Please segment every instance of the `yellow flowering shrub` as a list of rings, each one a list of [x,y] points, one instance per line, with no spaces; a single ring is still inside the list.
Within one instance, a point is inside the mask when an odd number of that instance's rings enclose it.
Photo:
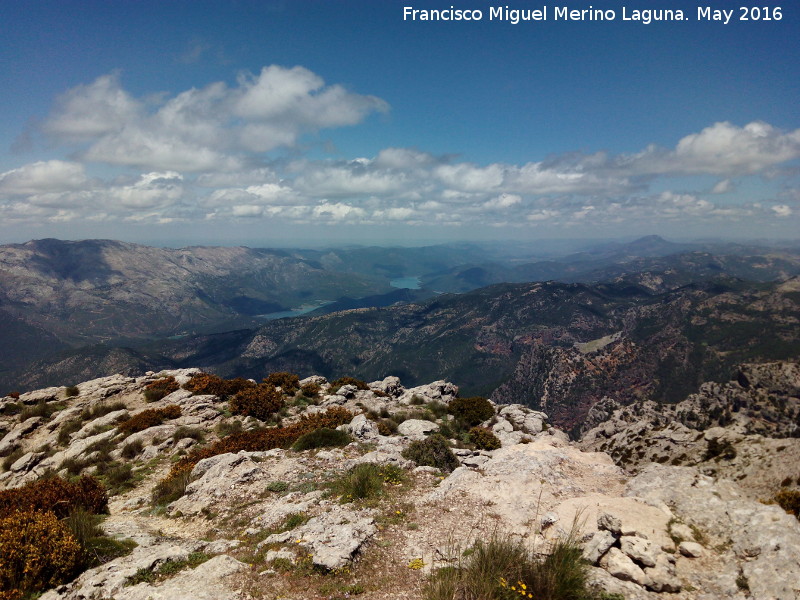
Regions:
[[[66,526],[51,512],[17,511],[0,519],[0,591],[6,593],[6,598],[14,598],[14,592],[24,595],[33,592],[42,591],[71,579],[80,567],[82,552],[81,548]]]

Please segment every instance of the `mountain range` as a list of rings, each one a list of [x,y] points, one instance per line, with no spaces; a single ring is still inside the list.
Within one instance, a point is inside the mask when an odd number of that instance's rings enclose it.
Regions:
[[[738,362],[789,359],[800,356],[797,322],[800,315],[800,254],[793,249],[731,244],[677,244],[652,236],[626,244],[612,243],[532,262],[530,248],[504,249],[465,245],[421,248],[348,248],[325,251],[197,247],[177,250],[98,240],[75,242],[44,240],[0,247],[0,319],[7,342],[2,347],[0,385],[10,390],[62,384],[117,372],[133,374],[152,369],[198,366],[225,376],[253,377],[266,370],[379,379],[393,372],[412,384],[444,378],[457,382],[465,392],[546,410],[560,427],[576,429],[592,406],[608,394],[625,403],[644,398],[677,403],[705,380],[724,381]],[[325,301],[329,303],[304,317],[266,321],[258,315]],[[464,291],[455,295],[431,286],[460,280]],[[421,289],[392,288],[398,278],[418,278]],[[508,282],[474,287],[499,276]],[[491,266],[468,262],[489,255]]]

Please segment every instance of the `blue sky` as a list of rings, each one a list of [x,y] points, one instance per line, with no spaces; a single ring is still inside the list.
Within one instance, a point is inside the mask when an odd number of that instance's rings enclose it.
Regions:
[[[488,19],[489,7],[506,5],[483,0],[416,3],[396,0],[93,2],[3,0],[0,15],[0,243],[50,236],[70,239],[104,237],[163,244],[214,243],[260,245],[316,245],[327,242],[426,243],[459,239],[519,239],[635,236],[787,238],[800,231],[800,11],[792,5],[781,9],[782,20],[739,21],[741,11],[728,1],[710,7],[735,11],[729,24],[697,20],[697,2],[595,1],[590,6],[615,11],[614,21],[554,21],[554,7],[588,8],[590,3],[550,4],[548,21],[512,23]],[[481,22],[403,21],[403,6],[483,10]],[[621,20],[625,9],[683,9],[686,20],[649,23]],[[540,2],[507,3],[515,9],[543,8]]]

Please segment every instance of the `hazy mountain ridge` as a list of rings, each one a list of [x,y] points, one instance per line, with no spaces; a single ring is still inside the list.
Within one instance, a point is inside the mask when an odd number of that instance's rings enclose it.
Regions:
[[[264,370],[288,370],[304,375],[316,373],[331,377],[349,374],[375,380],[394,372],[412,384],[443,377],[457,382],[465,393],[489,395],[498,402],[516,402],[547,411],[555,423],[568,429],[579,427],[589,410],[606,395],[626,404],[643,398],[677,403],[707,380],[725,381],[739,362],[787,359],[800,357],[800,296],[796,292],[797,279],[781,284],[755,284],[729,279],[693,285],[659,294],[627,282],[596,285],[549,283],[497,285],[461,295],[440,296],[422,303],[379,309],[359,309],[317,317],[272,321],[259,328],[159,341],[139,347],[119,369],[133,374],[146,356],[154,367],[199,365],[222,375],[254,377]],[[27,380],[28,386],[64,382],[70,361],[86,365],[78,352],[68,359],[51,365],[41,362]],[[103,347],[92,350],[102,356]]]
[[[0,307],[6,312],[49,331],[69,344],[89,343],[117,338],[151,337],[176,333],[196,327],[239,318],[242,323],[252,323],[248,315],[285,309],[286,305],[297,304],[315,294],[328,295],[334,298],[347,294],[357,295],[386,290],[387,285],[356,276],[346,276],[325,271],[279,252],[238,247],[196,247],[180,249],[157,248],[105,240],[66,242],[55,240],[38,240],[24,244],[0,246]]]

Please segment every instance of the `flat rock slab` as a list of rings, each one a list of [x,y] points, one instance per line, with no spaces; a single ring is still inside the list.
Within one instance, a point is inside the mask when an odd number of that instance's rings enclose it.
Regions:
[[[260,545],[275,543],[286,543],[297,544],[310,550],[313,564],[329,569],[341,568],[347,565],[364,542],[378,531],[373,518],[368,512],[356,512],[337,505],[329,512],[323,513],[291,531],[270,535]]]

